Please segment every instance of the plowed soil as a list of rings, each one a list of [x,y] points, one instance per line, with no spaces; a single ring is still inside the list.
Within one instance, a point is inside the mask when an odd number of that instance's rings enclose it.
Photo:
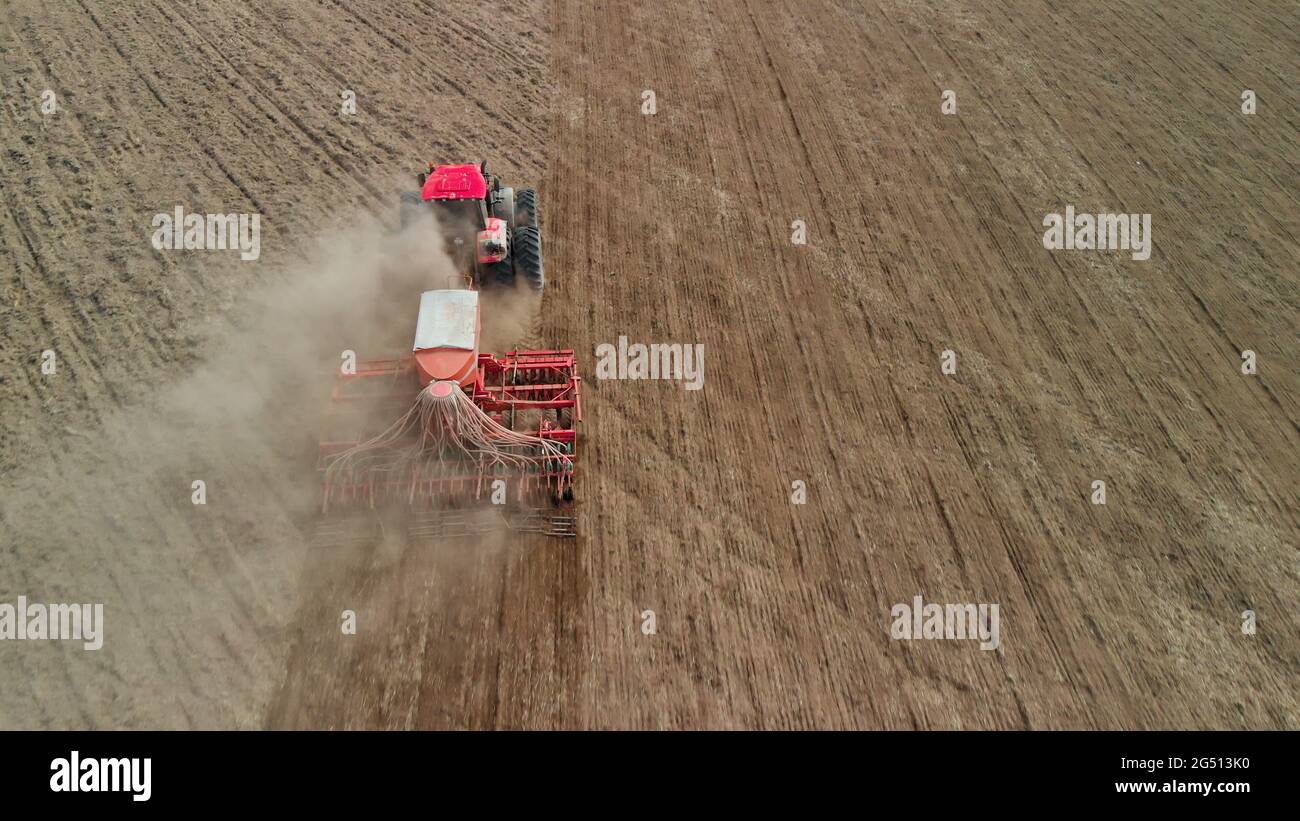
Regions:
[[[1065,3],[797,0],[440,3],[436,0],[268,0],[259,4],[17,0],[0,22],[0,600],[104,602],[104,649],[67,642],[0,641],[0,727],[692,728],[1300,728],[1300,499],[1297,492],[1300,218],[1300,16],[1289,2],[1210,2],[1175,11],[1155,2]],[[392,238],[398,194],[424,162],[485,159],[510,183],[540,189],[548,287],[528,342],[577,349],[586,375],[578,539],[494,538],[417,548],[394,539],[345,548],[311,549],[313,428],[340,349],[382,354],[438,266],[417,243]],[[1082,212],[1151,213],[1155,248],[1148,262],[1123,253],[1044,250],[1042,218],[1069,205]],[[151,217],[176,208],[262,215],[262,256],[154,250]],[[920,595],[926,602],[999,604],[1000,648],[982,652],[974,641],[891,641],[891,607]],[[704,345],[705,385],[595,379],[595,347],[619,340]],[[340,113],[341,91],[356,92],[357,114]],[[357,613],[357,635],[340,632],[342,611]],[[1242,90],[1257,93],[1257,113],[1241,113]],[[206,505],[192,504],[193,480],[205,481]],[[56,351],[58,371],[41,373],[44,350]],[[955,91],[956,114],[940,111],[943,91]],[[40,111],[47,88],[60,108]]]

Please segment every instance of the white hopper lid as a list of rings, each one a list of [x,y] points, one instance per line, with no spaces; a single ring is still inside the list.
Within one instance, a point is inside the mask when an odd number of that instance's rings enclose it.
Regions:
[[[471,290],[432,290],[421,294],[413,351],[441,348],[450,348],[471,351],[476,349],[476,329],[478,313],[478,292]]]

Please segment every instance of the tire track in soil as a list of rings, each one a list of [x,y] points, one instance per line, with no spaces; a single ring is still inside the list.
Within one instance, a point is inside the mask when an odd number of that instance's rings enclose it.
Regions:
[[[1268,491],[1268,487],[1265,486],[1264,490],[1265,498],[1275,505],[1275,509],[1278,509],[1279,513],[1283,516],[1287,516],[1287,514],[1277,500],[1274,500],[1271,496]],[[1252,473],[1257,473],[1253,469],[1253,465],[1248,462],[1247,467]],[[1144,317],[1144,322],[1147,323],[1148,329],[1151,329],[1151,322]],[[1164,339],[1158,338],[1157,335],[1157,339],[1160,343],[1162,347],[1165,347]],[[1118,197],[1110,196],[1108,201],[1114,201]],[[1242,488],[1239,487],[1235,489],[1239,491],[1237,492],[1242,492]],[[1106,156],[1105,153],[1099,152],[1102,156]],[[1218,424],[1217,419],[1216,421],[1216,427]],[[989,99],[986,96],[985,99]],[[1088,167],[1091,168],[1091,165]]]
[[[1192,714],[1176,707],[1166,707],[1169,712],[1161,718],[1161,712],[1142,697],[1151,680],[1150,673],[1169,660],[1168,651],[1160,652],[1165,643],[1157,638],[1150,646],[1156,658],[1149,665],[1131,666],[1139,655],[1121,648],[1115,637],[1125,620],[1141,610],[1141,597],[1135,596],[1136,589],[1117,577],[1096,584],[1101,590],[1094,592],[1079,584],[1080,560],[1106,561],[1109,554],[1114,554],[1119,545],[1109,547],[1096,537],[1087,535],[1087,525],[1072,525],[1055,512],[1064,500],[1057,488],[1069,483],[1071,474],[1089,475],[1088,468],[1072,463],[1075,461],[1067,456],[1071,451],[1070,441],[1082,435],[1084,441],[1102,442],[1099,419],[1089,408],[1102,408],[1114,402],[1115,394],[1106,371],[1114,367],[1120,379],[1126,379],[1138,397],[1156,412],[1154,418],[1125,413],[1125,426],[1133,432],[1149,430],[1151,425],[1160,425],[1159,416],[1169,411],[1167,393],[1151,393],[1146,376],[1130,370],[1127,374],[1125,363],[1129,359],[1113,347],[1105,365],[1093,365],[1086,360],[1089,342],[1094,338],[1102,340],[1121,327],[1128,334],[1143,332],[1140,325],[1136,329],[1127,327],[1128,322],[1109,313],[1102,313],[1095,293],[1075,289],[1072,297],[1092,331],[1085,342],[1079,338],[1079,334],[1054,318],[1057,307],[1051,296],[1076,275],[1073,264],[1061,269],[1058,262],[1057,280],[1045,289],[1043,298],[1034,298],[1029,305],[1033,325],[1019,325],[1022,334],[1028,332],[1028,345],[1023,335],[1018,340],[1005,333],[997,333],[990,330],[996,326],[1017,328],[1015,316],[999,316],[996,321],[963,315],[959,306],[944,300],[945,314],[949,317],[936,316],[917,306],[924,306],[929,295],[921,289],[894,288],[894,299],[908,300],[912,305],[892,306],[898,314],[918,317],[915,323],[905,322],[903,326],[914,337],[918,348],[927,348],[936,321],[942,323],[939,327],[959,329],[973,321],[983,326],[986,334],[991,333],[991,340],[1001,343],[1004,349],[1029,348],[1029,351],[1021,354],[1027,358],[1024,364],[1041,371],[1050,361],[1067,361],[1077,366],[1078,373],[1090,374],[1088,381],[1081,381],[1076,373],[1061,374],[1062,381],[1053,390],[1086,391],[1087,401],[1078,403],[1080,411],[1086,414],[1081,420],[1071,418],[1049,422],[1050,418],[1037,418],[1049,405],[1042,404],[1041,398],[1032,398],[1029,404],[1017,399],[1031,414],[1026,420],[1022,414],[999,419],[991,417],[991,411],[971,404],[994,399],[986,393],[984,397],[963,394],[954,401],[943,398],[945,420],[935,429],[928,420],[930,415],[906,407],[913,403],[902,394],[895,401],[896,410],[890,411],[889,406],[882,406],[880,413],[896,413],[896,420],[922,420],[924,433],[914,433],[939,442],[954,436],[953,447],[959,454],[972,448],[974,443],[961,435],[957,419],[980,419],[986,434],[996,431],[987,427],[989,421],[999,427],[1017,419],[1007,433],[1018,440],[1017,450],[1026,453],[1037,451],[1040,458],[1048,452],[1060,454],[1052,462],[1028,468],[1025,475],[1017,479],[1024,486],[1017,489],[1003,477],[983,485],[976,477],[978,476],[975,458],[960,457],[966,468],[941,479],[932,471],[918,476],[924,481],[934,481],[939,501],[931,501],[930,508],[936,515],[943,518],[946,502],[943,489],[969,487],[985,499],[985,514],[1013,521],[1022,520],[1039,523],[1029,531],[1019,530],[1019,537],[995,535],[1006,532],[998,528],[987,536],[969,528],[954,538],[961,540],[959,550],[951,551],[981,558],[985,552],[980,546],[1002,544],[1010,558],[1020,555],[1017,563],[1025,590],[1053,590],[1038,594],[1044,603],[1038,607],[1044,635],[1022,639],[1021,655],[1034,650],[1033,645],[1024,648],[1023,641],[1042,642],[1044,647],[1053,649],[1054,655],[1062,660],[1065,671],[1075,679],[1071,687],[1076,692],[1093,694],[1088,696],[1088,709],[1061,711],[1058,706],[1045,709],[1033,702],[1041,700],[1044,692],[1051,692],[1050,686],[1039,678],[1024,686],[1030,692],[1017,711],[1023,720],[1041,727],[1045,721],[1053,722],[1047,726],[1061,726],[1061,716],[1072,715],[1071,722],[1080,721],[1080,725],[1123,726],[1153,722],[1158,726],[1163,722],[1175,721],[1175,726],[1205,722],[1202,714]],[[587,259],[606,255],[617,262],[626,262],[626,257],[620,255],[617,248],[638,243],[653,244],[643,233],[637,234],[634,220],[611,220],[609,214],[637,213],[637,207],[624,208],[611,207],[607,201],[602,207],[594,207],[578,193],[568,197],[561,203],[560,213],[579,215],[564,221],[559,233],[568,238],[582,238],[578,255],[566,254],[566,259],[580,264],[577,268],[565,268],[571,278],[583,278],[584,288],[574,289],[585,292],[591,301],[617,303],[626,294],[618,293],[600,278],[599,263],[581,264],[585,255]],[[1034,263],[1019,249],[1036,240],[1036,230],[1026,232],[1024,241],[1007,237],[1005,229],[996,229],[995,224],[984,230],[989,239],[980,240],[981,232],[970,230],[970,226],[979,224],[963,216],[954,222],[965,230],[965,235],[976,238],[966,242],[977,247],[963,254],[955,243],[946,255],[955,272],[950,277],[957,290],[960,290],[972,279],[975,287],[985,286],[995,295],[1001,287],[994,274],[999,269],[992,266],[971,267],[968,259],[972,253],[981,253],[980,244],[989,243],[989,259],[1005,259],[1009,254],[1023,259],[1013,263],[1021,271],[1033,270]],[[629,140],[638,139],[640,128],[636,123],[620,131],[613,128],[600,131],[599,126],[581,122],[572,132],[583,150],[557,153],[575,153],[585,161],[582,164],[572,163],[558,166],[564,170],[555,172],[568,181],[583,167],[608,169],[613,175],[629,167],[616,148],[610,146],[626,145]],[[745,143],[753,148],[753,153],[762,154],[769,165],[777,162],[775,157],[794,144],[779,136],[725,120],[728,113],[736,111],[734,104],[731,108],[692,110],[683,119],[702,123],[707,134],[715,129],[721,133],[745,134]],[[635,61],[649,65],[659,65],[658,55],[645,54],[650,49],[624,27],[635,29],[636,12],[625,10],[607,15],[612,21],[607,27],[586,26],[587,21],[573,21],[572,26],[557,25],[557,31],[578,38],[577,42],[621,41],[629,43],[628,55],[644,54]],[[770,204],[762,201],[764,212],[775,211],[782,217],[802,213],[803,205],[790,199],[801,192],[799,180],[812,180],[819,172],[805,168],[802,175],[766,173],[766,190],[780,198],[786,206],[773,209]],[[676,236],[681,247],[694,248],[675,214],[689,213],[693,215],[707,212],[698,201],[678,202],[675,198],[680,193],[675,188],[662,202],[673,202],[672,208],[664,208],[657,215],[663,224],[658,231]],[[802,70],[802,66],[780,60],[770,53],[767,58],[783,76],[783,94],[777,93],[772,107],[780,100],[805,99],[814,104],[822,102],[816,94],[807,92],[817,84],[809,84],[802,95],[798,86],[799,76],[816,76]],[[848,67],[863,51],[845,40],[842,43],[833,34],[841,27],[820,27],[813,51],[832,56],[831,62],[842,62]],[[619,275],[626,280],[642,282],[647,293],[640,296],[644,303],[657,304],[659,294],[649,283],[655,277],[668,276],[675,268],[656,272],[654,254],[643,251],[644,263],[632,266],[630,271],[626,265]],[[683,292],[678,300],[679,310],[693,310],[687,303],[693,295],[688,293],[695,282],[705,281],[717,289],[735,288],[727,279],[717,278],[713,267],[692,258],[689,277],[677,283]],[[645,184],[645,179],[660,181],[654,160],[672,141],[663,136],[656,142],[628,149],[629,155],[640,151],[651,161],[643,165],[636,177],[625,177],[629,188]],[[933,262],[924,262],[925,257],[915,258],[907,244],[897,244],[895,251],[905,269],[924,272],[925,277],[941,274],[937,269],[944,260],[937,257]],[[621,326],[617,315],[611,323],[606,312],[597,308],[593,317],[599,326],[591,332],[592,341],[604,341],[636,324],[624,319]],[[616,445],[637,449],[636,435],[632,431],[647,430],[656,423],[635,413],[626,411],[617,416],[628,428]],[[1160,489],[1169,487],[1171,480],[1194,485],[1203,479],[1198,478],[1207,474],[1175,469],[1172,478],[1158,470],[1143,477],[1143,482]],[[735,54],[731,54],[735,68],[717,66],[718,75],[730,86],[747,89],[752,84],[747,82],[754,72],[739,68],[748,65]],[[749,255],[748,270],[779,270],[783,262],[761,248],[746,246],[743,253],[737,253],[737,259]],[[988,708],[972,704],[953,708],[939,723],[940,726],[952,726],[953,721],[981,721]],[[1090,604],[1099,594],[1114,598],[1117,591],[1126,615],[1098,621],[1096,606]],[[609,99],[600,100],[600,95],[592,95],[590,86],[581,81],[571,82],[561,73],[562,94],[572,88],[574,94],[585,98],[584,114]],[[634,672],[618,664],[600,664],[600,674],[608,676],[612,673],[625,680],[655,680],[654,672],[639,668]],[[999,390],[1000,393],[1033,397],[1032,384],[1012,375],[1014,362],[1008,362],[1008,373],[1000,375],[1010,386]],[[767,314],[778,319],[799,306],[764,304],[763,294],[746,290],[745,297],[757,300],[755,315]],[[767,408],[739,409],[728,405],[727,411],[770,429],[773,410]],[[1123,533],[1131,530],[1145,518],[1141,513],[1120,513],[1122,525],[1104,527],[1103,533],[1123,539]],[[1169,538],[1159,528],[1169,524],[1158,512],[1151,524],[1141,525],[1144,540],[1159,544]],[[790,37],[779,12],[769,12],[761,22],[783,32],[781,42],[788,43],[794,52],[800,44],[797,37]],[[882,106],[872,106],[870,102],[862,103],[860,97],[852,99],[860,105],[881,109],[875,112],[877,116],[863,119],[879,125],[901,121],[904,116]],[[1250,562],[1239,585],[1228,582],[1228,588],[1256,585],[1269,576],[1261,575],[1259,562]],[[643,721],[651,726],[675,725],[675,716],[665,708],[661,713],[648,709],[643,712]],[[1034,342],[1043,339],[1043,332],[1034,329],[1041,326],[1050,334],[1047,338],[1056,351],[1051,359],[1043,360],[1032,352]],[[1261,476],[1277,477],[1281,464],[1269,458],[1267,450],[1258,453],[1255,463],[1260,465]],[[872,676],[870,670],[841,659],[835,670],[843,679],[852,679],[855,675]],[[592,65],[590,71],[620,81],[620,71],[628,73],[625,68],[630,58],[626,56],[620,65]],[[732,656],[743,654],[745,644],[776,641],[772,636],[756,638],[751,634],[745,639],[730,636],[739,644],[722,654]],[[759,373],[748,374],[754,381],[757,396],[773,395],[771,376]],[[1285,539],[1276,540],[1277,531],[1266,542],[1271,545],[1272,566],[1289,553]],[[1206,536],[1194,529],[1180,526],[1177,539],[1203,544]],[[866,53],[881,55],[881,61],[889,60],[901,47],[878,43]],[[841,196],[822,196],[830,213],[852,213],[854,209],[844,209]],[[707,158],[707,170],[703,167],[697,173],[702,180],[719,177],[717,156]],[[888,20],[905,18],[895,4],[880,3],[880,19]],[[1139,560],[1148,565],[1144,571],[1154,580],[1168,574],[1150,563],[1156,552],[1136,554],[1150,556]],[[1187,600],[1169,586],[1159,587],[1160,595],[1173,601],[1175,608]],[[838,133],[839,140],[827,139],[826,142],[852,146],[860,143],[849,130]],[[1213,555],[1214,551],[1199,551],[1195,555],[1196,561],[1220,566],[1222,560]],[[856,452],[861,461],[888,460],[888,454],[874,449],[866,453]],[[601,385],[599,400],[593,400],[593,407],[602,408],[607,401],[617,402],[622,407],[629,403],[604,395],[607,389]],[[1252,413],[1252,427],[1258,431],[1260,424],[1267,426],[1272,421],[1258,408]],[[841,190],[870,190],[870,186],[853,185],[853,169],[845,169],[849,179],[839,187]],[[837,324],[842,321],[856,321],[851,315],[842,319],[835,311],[820,317],[823,324]],[[1042,450],[1042,446],[1034,444],[1054,428],[1058,429],[1052,436],[1055,443],[1049,451]],[[779,518],[772,523],[772,532],[782,532],[790,525],[781,518],[779,509],[767,514]],[[904,582],[896,585],[893,596],[906,600],[905,590],[925,585]],[[1052,589],[1050,578],[1064,573],[1069,585],[1067,588]],[[1230,724],[1239,720],[1239,714],[1230,707],[1218,714]],[[1006,182],[1001,183],[1003,193],[994,195],[994,202],[1006,202],[1009,192],[1015,190]],[[911,705],[899,705],[889,711],[915,716],[919,713]],[[1229,476],[1212,464],[1207,466],[1216,483]],[[1085,554],[1069,542],[1082,536],[1090,546]],[[979,146],[973,135],[965,145],[958,143],[957,148],[964,153]],[[692,49],[689,43],[681,44],[681,63],[688,63]],[[618,191],[618,186],[593,181],[590,189],[599,186],[602,192]],[[1260,712],[1260,703],[1252,698],[1257,719],[1268,721],[1272,718],[1268,713]],[[1222,649],[1220,646],[1207,654],[1197,654],[1201,665],[1210,665],[1209,658]],[[1008,314],[1010,311],[1026,307],[1023,302],[1010,307],[994,307],[995,313]],[[715,29],[712,47],[720,51],[727,47]],[[945,682],[961,681],[968,673],[940,675]],[[675,90],[670,77],[660,78],[656,84],[663,89]],[[769,170],[763,164],[755,165],[752,157],[748,160],[751,177],[756,176],[755,167],[765,172]],[[976,512],[971,510],[963,510],[960,517],[953,515],[954,530],[962,520]],[[619,468],[627,471],[625,466],[604,461],[600,466],[603,472]],[[835,466],[834,474],[854,473],[854,465]],[[1044,558],[1063,552],[1066,561],[1044,563]],[[743,25],[723,26],[724,32],[744,32],[748,30]],[[927,189],[924,195],[913,199],[924,202],[935,197],[935,189]],[[1021,219],[1003,219],[1003,224],[1015,226],[1017,231],[1025,222]],[[895,44],[911,39],[911,31],[889,39]],[[830,19],[815,9],[799,10],[818,19]],[[919,171],[907,162],[900,177],[906,181],[909,173]],[[606,489],[600,488],[598,494],[608,504],[615,501]],[[950,156],[936,156],[933,163],[947,165],[953,162]],[[1179,424],[1190,432],[1204,423],[1192,421]],[[851,545],[840,538],[836,546],[842,556]],[[955,491],[959,511],[964,506],[964,490]],[[1171,444],[1178,442],[1167,427],[1162,438]],[[800,545],[801,554],[815,554],[816,546]],[[1069,626],[1076,621],[1087,632],[1078,635]],[[999,164],[985,153],[985,161],[991,171]],[[875,266],[869,257],[859,262],[868,271]],[[751,42],[749,53],[762,55],[761,47]],[[1279,698],[1275,678],[1268,698]],[[711,296],[715,303],[729,304],[725,296],[719,300],[716,290]],[[1006,132],[1007,124],[992,124],[995,132]],[[623,192],[623,200],[635,200],[636,194],[632,191]],[[618,238],[602,243],[599,231]],[[659,694],[652,690],[643,700],[657,701]],[[835,714],[832,705],[821,705],[824,709],[823,715]],[[972,688],[981,700],[988,698],[988,692]],[[911,178],[936,179],[932,171]],[[858,284],[859,299],[854,304],[863,304],[861,297],[870,297],[870,292],[862,293]],[[808,130],[799,121],[799,112],[793,114],[800,131]],[[758,682],[747,688],[751,693],[763,689]],[[763,726],[781,726],[765,716]],[[870,73],[845,71],[845,75],[872,76]],[[880,319],[884,324],[897,323],[900,320],[887,317]],[[957,705],[964,705],[970,696],[953,699]],[[921,221],[915,212],[909,215],[912,225]],[[987,196],[972,197],[971,202],[987,202]],[[752,99],[761,92],[745,91],[746,98]],[[934,245],[921,246],[919,253],[926,254]],[[843,149],[829,152],[832,157],[843,156]],[[1103,461],[1103,454],[1099,452],[1089,461]],[[1234,488],[1236,496],[1248,491],[1243,487]],[[789,297],[790,291],[778,288],[775,292]],[[998,413],[1010,411],[1013,406],[1004,402],[1005,410],[998,410]],[[991,178],[997,186],[996,174],[986,177],[983,186]],[[1251,658],[1249,649],[1242,649],[1243,658]],[[1292,526],[1285,521],[1278,523],[1287,531]],[[562,145],[565,131],[562,126],[558,138]],[[779,671],[768,671],[769,679],[779,675]],[[706,608],[708,615],[720,615],[712,608]],[[659,91],[661,100],[669,98],[666,91]],[[906,49],[902,52],[903,62],[897,64],[906,66]],[[1211,572],[1218,576],[1223,568],[1214,567]],[[1011,540],[1018,539],[1020,548],[1014,549]],[[1003,460],[1003,473],[1012,467]],[[1005,688],[996,685],[991,688],[995,693]],[[905,225],[895,235],[906,235]],[[816,152],[803,141],[805,151]],[[562,320],[557,319],[554,326],[562,328]],[[799,294],[802,299],[816,299],[805,294]],[[817,225],[810,220],[810,229],[817,230]],[[604,437],[610,432],[602,428],[600,434]],[[771,121],[779,123],[784,119],[779,116]],[[1195,451],[1186,451],[1183,458],[1187,458]],[[824,153],[810,155],[820,160]],[[1197,686],[1184,680],[1182,686]],[[672,155],[672,161],[680,161],[680,156]],[[731,353],[735,348],[719,346]],[[769,590],[764,592],[771,598],[776,596]],[[1067,615],[1071,607],[1078,615]],[[713,145],[700,147],[716,151]],[[1016,670],[1023,679],[1026,671]],[[1246,663],[1266,663],[1256,659]],[[928,554],[934,549],[922,546]],[[548,207],[555,213],[555,202]],[[815,371],[809,382],[816,382]],[[877,619],[884,621],[887,617],[881,614]],[[599,133],[589,135],[588,128]],[[896,339],[896,333],[884,337]],[[1197,703],[1197,698],[1189,699],[1189,703]],[[821,409],[829,415],[830,407]],[[786,613],[787,617],[794,618],[796,614]],[[696,652],[703,652],[704,648],[696,647]],[[693,30],[693,24],[682,26]],[[1158,509],[1166,506],[1160,503],[1155,506]],[[1088,151],[1084,149],[1084,157],[1088,159]],[[753,716],[742,723],[751,723]],[[1166,309],[1161,305],[1152,310]],[[756,399],[756,404],[763,404],[761,399]],[[1252,447],[1245,439],[1244,446]],[[653,36],[644,39],[653,42]],[[567,250],[573,241],[565,244]],[[815,278],[816,271],[808,273]],[[1172,462],[1172,466],[1178,465],[1178,460]],[[912,681],[913,686],[924,687]],[[800,572],[809,573],[806,567]],[[835,128],[833,119],[829,126]],[[800,156],[797,146],[795,156]],[[822,106],[834,110],[834,106]],[[1209,419],[1204,424],[1213,424]]]

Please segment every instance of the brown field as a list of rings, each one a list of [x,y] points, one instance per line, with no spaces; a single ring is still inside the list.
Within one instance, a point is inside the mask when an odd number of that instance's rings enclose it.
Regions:
[[[171,3],[155,0],[16,1],[0,17],[0,600],[104,602],[106,644],[0,642],[0,728],[1300,728],[1300,338],[1300,17],[1293,3],[1101,0],[1087,9],[1036,0],[738,0],[727,2],[353,0]],[[398,197],[423,162],[486,159],[513,184],[540,189],[549,285],[530,340],[578,350],[586,374],[578,538],[311,549],[314,429],[339,349],[379,354],[403,334],[421,287],[442,270],[418,238],[393,239]],[[154,250],[150,218],[175,209],[261,214],[261,258]],[[998,603],[1002,646],[986,653],[969,641],[891,641],[890,608],[919,594],[928,602]],[[1044,250],[1042,216],[1072,206],[1085,211],[1152,214],[1153,254]],[[706,385],[594,379],[595,347],[618,340],[704,344]],[[342,610],[357,611],[359,635],[340,635]],[[340,115],[340,90],[356,91],[357,115]],[[192,480],[206,481],[207,505],[191,504]],[[1257,92],[1258,112],[1240,112],[1242,90]],[[1242,374],[1241,351],[1255,351],[1258,372]],[[1094,480],[1106,481],[1106,505],[1090,503]],[[642,611],[654,610],[658,633],[642,635]],[[42,374],[42,351],[56,351],[58,371]],[[942,351],[956,353],[956,374],[940,373]],[[793,220],[806,222],[807,244],[791,242]],[[1243,635],[1242,611],[1255,611],[1258,632]],[[793,482],[806,483],[807,504],[791,503]],[[657,113],[642,114],[642,91],[656,94]],[[60,108],[40,112],[46,88]],[[958,112],[940,113],[949,88]]]

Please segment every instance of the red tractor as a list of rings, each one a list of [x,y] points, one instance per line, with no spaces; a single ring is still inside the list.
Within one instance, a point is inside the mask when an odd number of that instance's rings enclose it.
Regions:
[[[447,250],[461,273],[472,276],[476,287],[512,287],[521,280],[539,293],[545,287],[536,190],[504,187],[499,177],[489,174],[486,160],[478,164],[429,165],[429,170],[419,175],[421,190],[402,192],[401,197],[401,224],[403,229],[422,220],[428,212],[432,212],[447,242]]]

